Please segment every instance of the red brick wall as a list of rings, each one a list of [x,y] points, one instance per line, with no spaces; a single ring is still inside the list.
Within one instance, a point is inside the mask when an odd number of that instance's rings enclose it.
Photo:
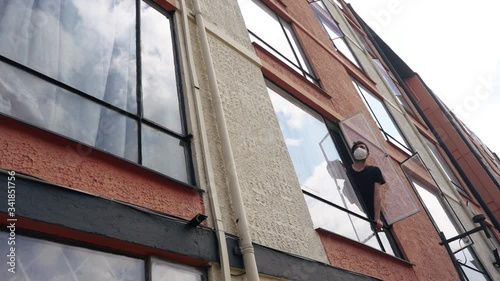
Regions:
[[[498,220],[500,217],[500,190],[497,189],[494,183],[483,168],[478,160],[471,152],[467,145],[427,90],[417,74],[406,81],[408,85],[418,99],[420,105],[442,139],[457,160],[467,176]]]

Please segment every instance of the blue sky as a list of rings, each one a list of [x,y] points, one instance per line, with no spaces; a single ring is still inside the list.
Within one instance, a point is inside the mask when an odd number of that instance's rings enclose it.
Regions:
[[[405,62],[426,81],[428,85],[491,150],[500,155],[500,132],[498,122],[500,118],[500,34],[498,30],[500,19],[497,14],[500,10],[500,0],[459,1],[443,0],[438,1],[424,0],[347,0],[360,15]]]

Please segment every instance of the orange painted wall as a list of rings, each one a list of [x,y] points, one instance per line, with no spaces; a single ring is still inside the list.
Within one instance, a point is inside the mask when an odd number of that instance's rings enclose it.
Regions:
[[[86,152],[89,148],[64,138],[0,115],[0,168],[11,169],[38,177],[52,183],[69,187],[98,195],[129,202],[182,218],[190,219],[198,213],[204,213],[204,207],[201,195],[191,187],[187,187],[135,165],[96,150],[92,150],[87,154],[78,153],[78,151]]]

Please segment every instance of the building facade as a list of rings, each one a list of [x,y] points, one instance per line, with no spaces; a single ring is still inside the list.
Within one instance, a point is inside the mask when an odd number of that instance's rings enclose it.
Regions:
[[[449,251],[438,243],[476,227],[466,198],[473,202],[477,213],[484,213],[456,168],[445,166],[447,156],[439,154],[439,141],[408,96],[409,87],[395,77],[401,74],[391,69],[376,40],[350,6],[341,1],[243,0],[190,1],[156,0],[90,1],[70,0],[3,1],[0,5],[0,161],[2,189],[0,247],[4,260],[1,280],[392,280],[498,280],[500,276],[493,264],[492,244],[482,231],[449,243]],[[364,140],[370,147],[371,163],[380,167],[387,181],[383,193],[385,227],[377,232],[345,169],[353,162],[348,148],[357,140]]]

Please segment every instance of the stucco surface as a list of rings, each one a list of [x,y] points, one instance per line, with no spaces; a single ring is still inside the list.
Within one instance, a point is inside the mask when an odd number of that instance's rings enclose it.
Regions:
[[[209,41],[215,68],[219,90],[222,100],[226,122],[235,159],[235,163],[253,240],[257,243],[284,251],[320,260],[326,260],[319,238],[313,229],[311,220],[279,127],[260,69],[217,38],[209,36]],[[226,202],[223,210],[226,218],[233,218],[226,212],[231,211],[230,191],[225,183],[218,186],[221,202]],[[207,112],[212,110],[210,100],[204,100]],[[218,141],[215,137],[216,142],[214,154],[220,154]],[[223,160],[215,155],[217,162]],[[208,119],[214,123],[214,118]]]

